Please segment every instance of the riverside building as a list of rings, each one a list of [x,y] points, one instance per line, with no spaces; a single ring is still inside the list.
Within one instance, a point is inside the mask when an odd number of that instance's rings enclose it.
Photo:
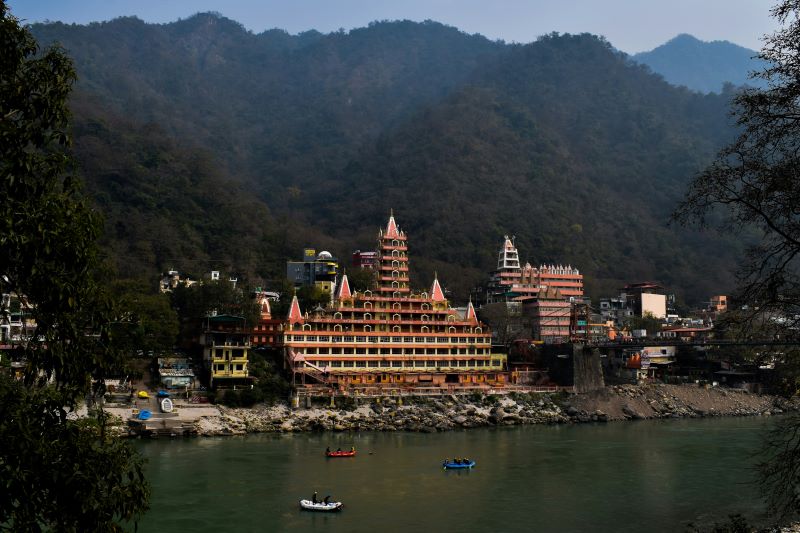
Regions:
[[[557,289],[563,298],[570,301],[583,299],[583,276],[578,270],[570,265],[552,265],[542,264],[537,268],[528,263],[521,265],[518,251],[512,238],[506,235],[498,256],[497,268],[490,273],[490,278],[486,288],[486,303],[507,302],[520,302],[536,296],[541,291],[549,289]]]
[[[490,330],[478,320],[471,301],[463,317],[450,307],[437,278],[429,291],[414,291],[410,288],[407,238],[391,215],[385,229],[378,231],[377,286],[362,293],[351,291],[346,274],[342,277],[334,299],[328,307],[303,313],[295,296],[292,301],[283,336],[286,363],[291,370],[295,385],[323,386],[341,390],[349,389],[379,390],[389,388],[429,387],[438,390],[460,387],[488,387],[506,383],[505,355],[492,354]]]

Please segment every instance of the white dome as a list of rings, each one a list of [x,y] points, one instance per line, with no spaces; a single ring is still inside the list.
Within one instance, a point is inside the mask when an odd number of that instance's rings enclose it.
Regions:
[[[333,258],[332,254],[327,251],[323,251],[318,254],[318,255],[317,259],[322,260],[328,260]]]

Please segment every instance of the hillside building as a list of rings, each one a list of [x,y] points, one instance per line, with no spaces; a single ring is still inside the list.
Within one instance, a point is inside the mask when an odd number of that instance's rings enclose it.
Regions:
[[[528,263],[521,265],[518,251],[512,238],[506,235],[502,246],[498,254],[497,268],[490,273],[490,278],[485,291],[485,303],[489,304],[499,302],[519,302],[535,296],[542,290],[550,288],[557,289],[565,300],[579,300],[583,298],[583,277],[578,270],[570,265],[550,265],[542,264],[537,268]]]
[[[355,250],[352,255],[352,266],[356,268],[374,270],[378,267],[378,251],[367,251]]]
[[[627,302],[627,306],[632,309],[635,316],[642,317],[649,313],[656,318],[666,318],[667,314],[667,297],[665,293],[664,287],[652,282],[639,283],[626,285],[622,290]]]
[[[540,291],[536,297],[523,301],[523,315],[530,320],[531,328],[531,336],[533,340],[548,344],[569,343],[572,323],[572,304],[564,298],[558,289],[551,287]],[[587,328],[586,321],[582,327]]]
[[[251,331],[243,317],[228,315],[218,315],[207,317],[204,322],[204,332],[201,339],[201,343],[204,348],[203,356],[204,362],[209,373],[211,387],[230,387],[249,383],[248,362],[248,353],[251,346]]]
[[[305,248],[303,255],[303,261],[287,261],[287,279],[297,288],[304,286],[315,286],[333,295],[336,285],[336,281],[338,273],[338,261],[330,252],[322,251],[318,254],[313,248]]]
[[[282,333],[282,320],[273,318],[270,303],[270,297],[272,293],[265,291],[256,291],[254,295],[260,309],[260,315],[257,323],[252,330],[251,343],[253,347],[268,347],[273,348],[277,347],[280,343]]]
[[[378,244],[377,282],[374,290],[367,290],[362,293],[351,291],[346,274],[342,279],[334,299],[328,307],[315,309],[311,314],[302,312],[296,297],[292,301],[283,337],[286,364],[292,370],[294,384],[320,385],[337,389],[357,389],[379,390],[394,387],[432,387],[436,388],[496,386],[506,381],[505,356],[492,354],[490,330],[479,322],[471,301],[463,317],[450,307],[437,277],[428,291],[412,291],[409,282],[409,262],[407,238],[391,215],[385,228],[379,231]]]

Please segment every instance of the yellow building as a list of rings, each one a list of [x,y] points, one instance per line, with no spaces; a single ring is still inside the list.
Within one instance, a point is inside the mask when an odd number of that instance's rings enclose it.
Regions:
[[[251,332],[247,327],[245,319],[241,317],[229,315],[207,317],[203,336],[204,354],[204,361],[210,373],[210,387],[226,387],[249,382],[248,365],[248,354],[251,344]]]

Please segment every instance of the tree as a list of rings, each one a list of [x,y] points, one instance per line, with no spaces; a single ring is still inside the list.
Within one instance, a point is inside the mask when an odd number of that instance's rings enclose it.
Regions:
[[[135,520],[146,510],[149,489],[143,477],[142,460],[125,441],[108,436],[102,410],[96,418],[73,421],[68,416],[87,395],[104,392],[104,377],[121,369],[124,362],[114,347],[112,303],[97,281],[100,267],[96,242],[101,226],[99,216],[89,208],[79,192],[79,183],[73,172],[66,129],[69,115],[66,103],[75,75],[72,64],[61,49],[54,47],[40,52],[34,38],[9,12],[4,0],[0,0],[0,198],[0,292],[27,298],[37,325],[33,336],[18,348],[25,365],[24,378],[18,381],[2,371],[0,377],[0,529],[19,531],[120,531],[122,522]]]
[[[767,62],[765,69],[753,75],[766,81],[766,89],[745,89],[734,98],[732,114],[739,128],[737,138],[719,153],[717,159],[691,183],[687,197],[674,215],[678,220],[706,225],[717,222],[721,228],[745,236],[754,231],[754,244],[749,248],[740,276],[740,286],[733,300],[735,307],[747,306],[746,312],[736,314],[742,336],[757,330],[759,335],[778,335],[783,339],[797,339],[800,315],[800,281],[798,266],[800,251],[800,83],[800,0],[782,0],[771,11],[780,24],[779,30],[767,37],[759,57]],[[782,420],[771,433],[765,447],[766,460],[760,465],[760,481],[771,509],[784,517],[800,509],[800,417],[792,416]]]
[[[160,352],[171,350],[175,345],[179,329],[178,314],[170,307],[170,299],[168,295],[159,293],[155,289],[148,287],[146,283],[135,280],[119,280],[112,283],[111,289],[119,306],[119,321],[123,327],[120,329],[129,351],[138,350],[145,352],[153,351]]]
[[[634,330],[645,330],[649,336],[655,336],[662,328],[662,321],[656,317],[650,312],[645,312],[643,316],[639,317],[635,316],[628,319],[625,323],[626,328],[631,331]]]

